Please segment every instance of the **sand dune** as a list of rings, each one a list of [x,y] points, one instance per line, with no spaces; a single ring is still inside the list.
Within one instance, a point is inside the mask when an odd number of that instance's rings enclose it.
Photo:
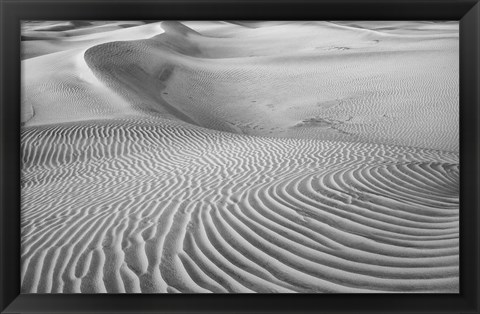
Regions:
[[[114,117],[118,114],[123,115],[130,112],[128,104],[118,96],[117,92],[109,89],[97,79],[85,62],[84,55],[85,51],[91,47],[119,38],[134,40],[163,32],[157,23],[147,25],[115,31],[105,34],[95,34],[75,37],[75,40],[67,41],[63,50],[22,61],[22,124],[33,125]]]
[[[127,21],[103,23],[86,23],[86,25],[77,26],[80,21],[56,23],[46,28],[43,22],[39,25],[22,28],[22,44],[21,42],[22,59],[28,59],[52,53],[99,44],[117,39],[126,40],[131,40],[153,35],[158,32],[158,25],[154,24],[143,25],[143,22],[131,22]]]
[[[255,36],[236,37],[228,39],[186,34],[184,26],[168,22],[165,33],[147,40],[135,42],[117,42],[96,46],[86,51],[85,58],[90,67],[111,86],[122,86],[121,92],[131,97],[143,97],[130,102],[153,108],[162,102],[162,109],[168,107],[187,117],[181,119],[204,127],[253,135],[300,138],[315,138],[382,143],[458,151],[458,106],[446,106],[458,102],[458,39],[447,32],[444,38],[433,35],[421,42],[415,37],[390,38],[385,34],[372,36],[371,31],[346,30],[331,23],[294,26],[294,30],[286,34],[286,29],[292,28],[291,24],[271,26],[260,32],[255,29]],[[140,79],[152,84],[137,84]],[[293,36],[284,40],[277,40],[288,35]]]
[[[22,293],[60,293],[291,292],[324,293],[459,292],[458,220],[459,196],[458,113],[458,24],[418,22],[164,22],[144,24],[132,22],[124,29],[119,22],[92,24],[53,23],[29,26],[25,34],[38,39],[27,41],[37,56],[23,61],[22,142]],[[43,35],[61,31],[51,52],[42,51]]]

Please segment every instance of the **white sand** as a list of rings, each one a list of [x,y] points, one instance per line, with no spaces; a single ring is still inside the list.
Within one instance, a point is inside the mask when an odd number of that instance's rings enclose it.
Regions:
[[[153,23],[117,22],[82,25],[67,23],[31,23],[24,26],[24,36],[37,39],[24,41],[22,123],[22,292],[145,292],[459,292],[458,230],[459,164],[458,147],[458,24],[447,22],[168,22]]]

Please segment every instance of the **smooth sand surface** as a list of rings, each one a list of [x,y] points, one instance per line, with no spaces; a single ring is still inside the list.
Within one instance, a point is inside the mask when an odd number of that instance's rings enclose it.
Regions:
[[[446,22],[153,22],[72,22],[30,22],[23,25],[22,162],[22,293],[58,293],[271,292],[344,293],[437,292],[459,292],[459,251],[458,23]]]

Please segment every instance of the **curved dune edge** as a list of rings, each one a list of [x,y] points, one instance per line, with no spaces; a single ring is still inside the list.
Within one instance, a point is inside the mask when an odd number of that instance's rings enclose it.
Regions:
[[[378,145],[253,137],[180,126],[173,122],[134,119],[121,121],[105,121],[27,128],[22,131],[22,292],[65,292],[80,293],[115,292],[346,292],[458,292],[458,154]]]
[[[254,33],[240,37],[214,37],[201,34],[179,22],[170,21],[159,24],[164,32],[151,38],[133,41],[114,41],[93,46],[84,52],[85,62],[100,81],[118,94],[134,108],[142,113],[171,116],[181,121],[211,129],[242,134],[276,137],[304,138],[392,144],[452,151],[458,151],[458,39],[450,29],[414,36],[385,33],[326,22],[315,24],[282,24],[253,29]]]

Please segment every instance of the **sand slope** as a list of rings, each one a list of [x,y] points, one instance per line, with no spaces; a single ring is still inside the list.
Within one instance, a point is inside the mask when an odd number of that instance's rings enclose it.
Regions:
[[[56,38],[58,51],[23,60],[22,145],[22,292],[94,293],[104,292],[310,292],[458,292],[459,172],[458,139],[458,24],[418,22],[261,22],[166,22],[119,28],[118,24],[84,25],[58,24],[30,26],[29,36],[43,36],[44,32],[70,32],[67,40]]]

